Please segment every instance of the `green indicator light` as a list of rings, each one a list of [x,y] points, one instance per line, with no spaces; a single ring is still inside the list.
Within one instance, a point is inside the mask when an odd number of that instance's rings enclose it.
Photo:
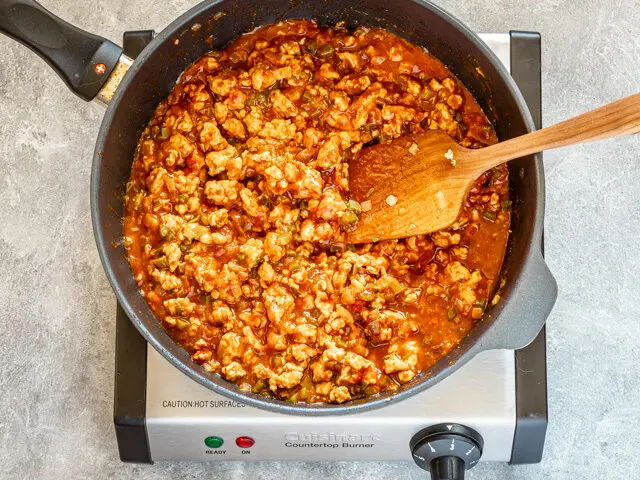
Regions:
[[[207,447],[214,448],[218,448],[222,446],[224,442],[222,438],[215,436],[210,436],[206,438],[205,438],[204,442]]]

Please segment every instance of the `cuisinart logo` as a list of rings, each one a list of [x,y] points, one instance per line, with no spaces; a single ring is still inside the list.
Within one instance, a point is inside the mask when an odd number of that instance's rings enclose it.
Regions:
[[[374,447],[376,442],[381,440],[381,436],[375,433],[369,434],[339,433],[330,432],[326,433],[310,432],[289,432],[285,434],[285,447],[298,448],[370,448]]]

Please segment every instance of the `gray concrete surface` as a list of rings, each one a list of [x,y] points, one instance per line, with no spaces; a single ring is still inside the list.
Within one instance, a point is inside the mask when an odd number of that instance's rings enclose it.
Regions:
[[[5,38],[0,38],[0,325],[0,478],[193,478],[197,477],[274,479],[323,478],[425,478],[424,473],[411,464],[357,463],[162,464],[151,466],[122,465],[117,456],[112,417],[115,300],[103,273],[91,233],[88,193],[91,156],[103,111],[99,106],[78,101],[38,57]],[[640,235],[640,139],[636,136],[546,154],[547,184],[546,248],[548,262],[560,285],[559,300],[548,322],[550,425],[542,464],[516,467],[484,463],[469,473],[470,479],[640,479],[637,460],[640,443],[640,376],[637,369],[640,337],[640,303],[638,239]],[[547,125],[611,100],[640,91],[640,0],[480,0],[468,1],[440,0],[440,4],[477,31],[506,31],[512,28],[542,31],[544,42],[544,120]],[[70,21],[119,42],[124,30],[145,28],[161,29],[196,0],[147,1],[143,0],[42,0],[43,4]]]

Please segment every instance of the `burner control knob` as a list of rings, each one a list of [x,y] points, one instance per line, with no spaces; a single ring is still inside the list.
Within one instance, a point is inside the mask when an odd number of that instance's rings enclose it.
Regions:
[[[410,446],[413,459],[420,468],[431,472],[432,480],[464,480],[464,472],[477,464],[482,454],[483,440],[479,433],[472,429],[458,424],[439,424],[424,429],[415,434],[410,442]]]

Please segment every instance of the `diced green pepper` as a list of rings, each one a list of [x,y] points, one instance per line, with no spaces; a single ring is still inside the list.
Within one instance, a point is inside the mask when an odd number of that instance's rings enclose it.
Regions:
[[[362,211],[362,207],[360,203],[354,200],[350,199],[347,205],[348,209],[357,214],[360,214]]]
[[[264,105],[268,103],[269,101],[269,97],[267,93],[263,92],[256,92],[255,97],[256,105]]]
[[[167,127],[162,127],[158,136],[159,139],[162,140],[166,140],[170,137],[171,133],[170,129]]]
[[[318,50],[318,47],[316,42],[312,40],[305,42],[304,48],[305,50],[315,56]]]
[[[252,390],[255,393],[260,393],[269,387],[265,380],[257,380]]]
[[[310,389],[306,387],[302,387],[298,393],[298,396],[300,400],[305,401],[310,397]]]
[[[473,305],[477,307],[483,308],[484,309],[486,307],[487,301],[486,299],[481,299],[483,300],[476,301]]]
[[[487,210],[485,211],[484,211],[482,215],[483,217],[484,218],[488,220],[493,221],[496,219],[496,215],[494,212]]]
[[[328,44],[325,44],[318,48],[317,53],[320,58],[327,58],[333,55],[335,51],[332,45]]]
[[[352,225],[358,221],[358,217],[356,213],[352,211],[348,210],[350,211],[345,212],[342,217],[341,216],[340,223],[344,226],[348,226]]]
[[[265,105],[269,103],[269,97],[267,93],[263,92],[254,92],[250,94],[245,103],[248,106],[256,106]]]
[[[155,267],[159,268],[164,269],[168,268],[169,265],[166,256],[165,256],[160,257],[155,259],[152,259],[151,262]]]
[[[180,318],[179,317],[176,321],[176,324],[177,328],[182,330],[183,329],[191,325],[191,324],[188,320]]]

